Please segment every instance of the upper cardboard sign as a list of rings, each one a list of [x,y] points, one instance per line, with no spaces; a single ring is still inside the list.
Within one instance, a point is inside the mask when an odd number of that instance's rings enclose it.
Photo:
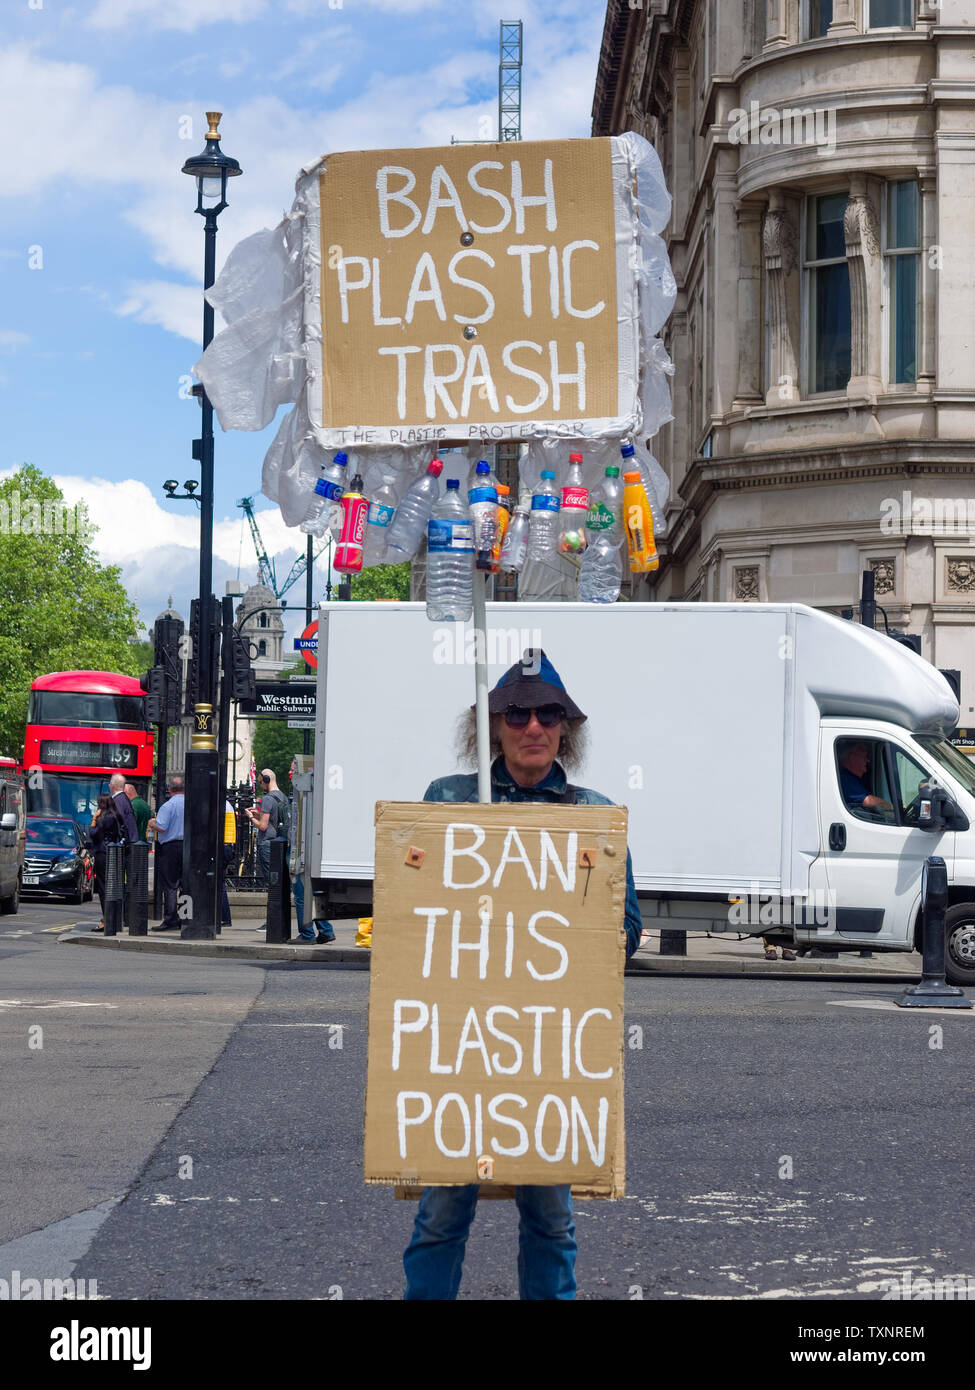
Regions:
[[[319,334],[314,324],[311,351],[322,356],[318,390],[309,395],[310,420],[333,443],[413,443],[440,439],[520,437],[533,427],[579,435],[586,422],[608,422],[634,413],[636,402],[636,324],[618,312],[618,281],[634,279],[627,238],[619,236],[611,143],[609,138],[331,154],[317,167],[320,232]],[[621,356],[632,368],[621,376]]]
[[[371,969],[364,1175],[369,1182],[424,1184],[482,1184],[485,1190],[518,1184],[569,1185],[582,1195],[623,1195],[622,1059],[626,811],[619,807],[509,804],[378,803],[376,823],[376,867]]]

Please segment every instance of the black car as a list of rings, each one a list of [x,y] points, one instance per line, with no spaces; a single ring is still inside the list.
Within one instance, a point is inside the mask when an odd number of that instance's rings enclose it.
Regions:
[[[26,853],[22,876],[23,892],[65,897],[78,905],[92,898],[94,889],[94,861],[81,829],[73,818],[66,816],[28,815],[26,819]]]

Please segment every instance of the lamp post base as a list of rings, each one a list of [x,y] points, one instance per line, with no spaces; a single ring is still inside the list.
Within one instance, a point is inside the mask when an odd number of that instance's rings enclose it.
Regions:
[[[218,793],[218,755],[216,749],[191,748],[186,755],[185,774],[185,812],[183,886],[186,911],[184,916],[184,904],[179,905],[183,922],[180,935],[183,940],[215,939],[217,914],[217,864],[216,860]]]

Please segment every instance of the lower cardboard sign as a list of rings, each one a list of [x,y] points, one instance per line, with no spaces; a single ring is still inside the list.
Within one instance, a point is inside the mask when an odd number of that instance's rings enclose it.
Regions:
[[[619,1197],[624,1189],[623,1063],[623,973],[627,811],[620,807],[526,803],[378,803],[365,1134],[365,1181],[395,1184],[398,1195],[413,1196],[426,1185],[481,1184],[482,1195],[509,1195],[515,1185],[570,1185],[577,1195]]]

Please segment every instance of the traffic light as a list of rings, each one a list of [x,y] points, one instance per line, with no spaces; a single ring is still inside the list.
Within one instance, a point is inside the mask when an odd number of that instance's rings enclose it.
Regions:
[[[179,723],[181,718],[182,669],[182,641],[184,626],[182,619],[174,615],[157,618],[154,628],[154,664],[163,670],[166,682],[165,725],[171,726]]]
[[[140,676],[140,686],[146,692],[145,709],[145,718],[147,723],[158,725],[167,723],[166,706],[167,684],[165,671],[157,665]]]
[[[254,703],[256,699],[256,677],[251,665],[249,654],[249,644],[246,638],[236,633],[233,635],[232,647],[231,695],[233,699]]]

